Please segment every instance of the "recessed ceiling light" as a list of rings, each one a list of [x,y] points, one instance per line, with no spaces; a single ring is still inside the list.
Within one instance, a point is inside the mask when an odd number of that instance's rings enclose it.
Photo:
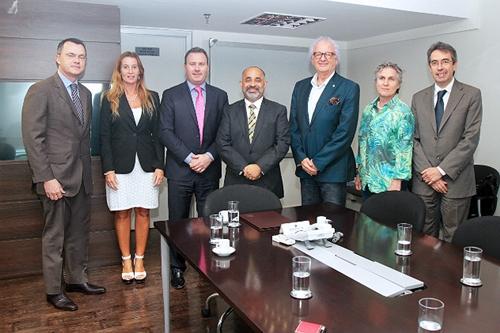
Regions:
[[[276,27],[290,29],[294,29],[310,24],[325,20],[326,18],[297,15],[274,13],[270,13],[266,12],[250,18],[240,23],[243,24]]]

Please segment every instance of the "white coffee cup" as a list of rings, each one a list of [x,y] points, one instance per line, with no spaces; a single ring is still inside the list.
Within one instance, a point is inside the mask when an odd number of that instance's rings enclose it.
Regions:
[[[222,248],[229,248],[230,246],[230,240],[228,239],[223,239],[219,240],[216,246]]]
[[[331,220],[327,219],[327,217],[325,216],[317,216],[316,221],[316,223],[327,223]]]

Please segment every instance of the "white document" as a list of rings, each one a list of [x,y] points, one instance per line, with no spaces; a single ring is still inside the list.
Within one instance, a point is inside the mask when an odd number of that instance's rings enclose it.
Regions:
[[[411,289],[423,286],[423,282],[395,270],[391,268],[358,255],[354,252],[334,244],[329,248],[318,246],[309,251],[303,244],[296,243],[294,247],[307,254],[315,259],[373,290],[374,291],[386,297],[392,297],[406,293]]]

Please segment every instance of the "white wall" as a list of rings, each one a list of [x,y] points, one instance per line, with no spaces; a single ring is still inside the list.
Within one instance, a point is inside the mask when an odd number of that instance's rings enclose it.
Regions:
[[[500,46],[498,14],[500,10],[500,2],[492,0],[477,1],[479,17],[479,29],[462,32],[441,34],[437,29],[435,36],[420,38],[416,36],[405,41],[389,42],[385,43],[378,40],[378,45],[373,45],[367,41],[367,47],[357,46],[346,51],[349,62],[347,69],[348,77],[359,83],[361,87],[361,98],[360,105],[364,106],[373,98],[375,93],[373,87],[374,69],[380,63],[387,60],[398,63],[404,70],[403,84],[401,90],[401,96],[403,101],[410,103],[412,94],[432,84],[433,80],[429,73],[426,61],[426,51],[431,44],[440,40],[451,44],[456,48],[458,55],[458,66],[456,78],[461,81],[475,86],[481,89],[483,100],[483,117],[480,143],[475,155],[475,164],[487,164],[500,170],[500,153],[498,142],[498,125],[500,121],[500,112],[497,111],[500,88]],[[497,206],[497,216],[499,211]]]

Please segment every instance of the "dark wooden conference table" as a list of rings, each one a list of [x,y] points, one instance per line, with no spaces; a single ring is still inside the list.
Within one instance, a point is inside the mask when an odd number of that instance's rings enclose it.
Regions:
[[[423,297],[433,297],[441,299],[445,304],[443,332],[464,333],[476,332],[483,333],[500,331],[500,261],[484,255],[481,265],[482,287],[476,288],[464,286],[459,282],[462,272],[463,249],[426,235],[413,233],[412,256],[402,258],[394,254],[396,239],[396,229],[374,221],[362,214],[331,204],[322,204],[276,210],[293,221],[309,220],[314,224],[316,216],[323,215],[332,220],[333,227],[345,235],[338,244],[351,250],[362,256],[381,263],[410,275],[424,282],[425,289],[404,296],[386,298],[318,261],[313,259],[310,284],[313,296],[310,300],[296,300],[289,296],[292,285],[292,257],[303,253],[295,248],[279,245],[271,241],[271,235],[278,233],[277,229],[261,232],[241,220],[242,225],[239,229],[231,229],[228,235],[237,250],[233,255],[223,258],[214,254],[209,243],[210,232],[208,219],[198,218],[155,223],[155,227],[163,236],[162,266],[164,292],[166,331],[169,323],[169,303],[168,299],[169,277],[167,244],[181,252],[187,260],[215,289],[256,332],[277,333],[293,332],[301,319],[325,325],[328,332],[383,333],[417,332],[418,300]]]

